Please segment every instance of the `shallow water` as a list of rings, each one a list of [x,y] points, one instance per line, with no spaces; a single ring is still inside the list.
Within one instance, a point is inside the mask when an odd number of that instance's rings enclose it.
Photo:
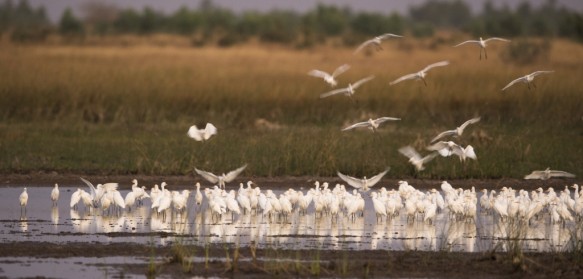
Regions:
[[[69,208],[70,196],[77,188],[60,186],[60,199],[57,207],[53,207],[49,198],[52,187],[28,187],[29,200],[26,214],[22,214],[17,200],[23,188],[0,188],[0,242],[41,241],[56,243],[83,242],[100,243],[127,242],[160,245],[167,245],[176,242],[204,245],[208,243],[230,243],[234,245],[295,249],[365,249],[479,252],[495,249],[503,251],[514,245],[520,245],[524,251],[544,252],[565,250],[569,248],[571,236],[574,231],[574,224],[550,224],[548,214],[529,225],[517,226],[497,221],[496,217],[479,212],[475,222],[451,221],[446,210],[438,214],[433,225],[419,221],[407,222],[404,212],[393,219],[377,222],[370,197],[365,195],[366,207],[364,216],[353,220],[341,214],[338,218],[327,216],[316,218],[311,207],[306,215],[295,212],[286,220],[271,220],[258,214],[236,215],[224,214],[220,221],[214,220],[209,211],[195,207],[192,194],[189,201],[188,210],[180,214],[169,214],[167,218],[150,213],[150,201],[146,200],[143,206],[117,214],[105,215],[99,210],[91,212],[80,204],[78,210]],[[122,190],[123,197],[128,193]]]

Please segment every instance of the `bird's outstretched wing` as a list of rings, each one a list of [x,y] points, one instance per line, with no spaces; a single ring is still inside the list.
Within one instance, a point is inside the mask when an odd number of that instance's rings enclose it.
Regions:
[[[352,85],[353,88],[355,89],[359,87],[363,84],[375,78],[373,77],[375,76],[370,76],[359,80],[353,84]]]
[[[350,69],[350,65],[346,64],[339,66],[332,74],[333,77],[335,77],[345,72],[349,69]]]
[[[535,77],[541,74],[546,74],[555,72],[553,71],[548,71],[544,70],[546,71],[536,71],[530,74],[533,77]]]
[[[95,198],[96,194],[96,190],[93,184],[87,180],[81,177],[80,178],[90,189],[90,193],[92,198]]]
[[[386,170],[376,175],[369,179],[368,180],[368,186],[371,187],[378,183],[382,178],[390,169],[390,167],[389,166]]]
[[[224,181],[228,183],[235,179],[247,166],[247,164],[246,164],[241,167],[226,174]]]
[[[373,41],[371,38],[370,40],[368,40],[359,45],[357,49],[354,52],[355,55],[357,53],[370,44],[374,42]]]
[[[441,61],[429,65],[422,70],[422,72],[425,72],[435,67],[440,67],[444,66],[449,65],[449,61]]]
[[[496,37],[491,37],[493,38],[489,38],[483,41],[485,42],[492,41],[494,40],[506,42],[510,42],[510,40],[502,38]]]
[[[217,129],[213,124],[209,123],[207,123],[204,130],[205,132],[203,136],[204,140],[207,140],[212,136],[217,134]]]
[[[337,89],[324,93],[320,94],[320,98],[324,98],[335,95],[343,93],[348,92],[348,89],[346,88],[340,88],[342,89]]]
[[[397,121],[401,120],[400,118],[390,117],[380,117],[375,120],[375,122],[380,123],[378,124],[388,121]]]
[[[408,74],[401,77],[391,82],[390,81],[390,85],[393,85],[403,81],[413,79],[417,77],[416,73],[412,73],[414,74]]]
[[[454,135],[458,132],[455,130],[448,130],[439,134],[430,141],[430,143],[432,143],[444,137]]]
[[[360,189],[363,187],[364,181],[361,179],[360,179],[346,175],[343,174],[339,172],[337,172],[337,175],[343,180],[351,186],[355,188]]]
[[[456,47],[469,43],[477,43],[479,44],[480,42],[476,40],[469,40],[465,41],[454,46],[455,47]]]
[[[308,75],[320,78],[325,78],[331,75],[323,71],[314,69],[309,72],[308,71]]]
[[[524,177],[524,179],[540,179],[544,177],[544,171],[534,171]]]
[[[576,176],[574,174],[563,171],[553,170],[550,171],[550,176],[553,177],[560,177],[575,178]]]
[[[468,120],[461,125],[460,126],[459,128],[463,131],[468,125],[473,124],[479,122],[481,118],[479,117],[475,117],[477,118],[473,118],[469,120]]]
[[[213,184],[215,184],[219,182],[219,180],[218,176],[212,173],[200,170],[199,170],[195,168],[195,171],[204,178],[208,181],[212,183]]]
[[[519,78],[518,78],[512,81],[503,88],[502,91],[503,91],[515,84],[515,83],[524,81],[525,79],[525,77],[521,77]]]
[[[191,138],[192,138],[197,141],[202,141],[203,139],[203,138],[200,131],[197,127],[196,125],[192,125],[189,129],[187,133],[187,135]]]
[[[437,152],[433,152],[420,159],[422,160],[422,164],[424,164],[430,161],[435,158],[438,154]]]
[[[368,122],[361,122],[357,123],[342,129],[342,131],[345,131],[350,130],[356,128],[362,127],[366,127],[370,125],[369,124]]]
[[[402,154],[410,159],[412,158],[415,160],[421,160],[421,157],[419,153],[411,146],[404,146],[406,147],[401,147],[398,151]],[[433,152],[432,154],[434,154]]]
[[[380,35],[377,37],[383,40],[390,38],[402,38],[403,36],[390,33],[387,33]]]

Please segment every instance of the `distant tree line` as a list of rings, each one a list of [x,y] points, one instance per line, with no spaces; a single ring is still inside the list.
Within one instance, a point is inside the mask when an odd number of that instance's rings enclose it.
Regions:
[[[583,41],[583,14],[558,6],[554,0],[550,0],[535,8],[526,1],[513,10],[506,6],[497,8],[490,2],[486,2],[480,14],[473,14],[467,4],[461,0],[447,1],[430,0],[418,6],[411,7],[407,16],[395,13],[387,15],[381,13],[355,12],[348,8],[342,8],[320,4],[312,10],[304,14],[289,11],[277,10],[264,13],[250,11],[237,14],[228,9],[216,6],[209,0],[205,0],[196,8],[182,7],[168,15],[147,7],[140,10],[130,9],[121,9],[113,5],[96,1],[86,3],[83,7],[83,17],[75,16],[71,9],[66,9],[57,24],[50,23],[43,7],[33,9],[26,0],[21,0],[16,4],[11,0],[6,0],[0,6],[0,33],[10,34],[11,40],[25,42],[44,41],[49,34],[56,33],[68,38],[82,39],[86,36],[102,36],[126,34],[147,35],[157,33],[169,33],[198,38],[192,41],[197,44],[215,43],[226,46],[246,41],[251,38],[257,38],[261,41],[309,46],[320,43],[331,37],[340,38],[347,45],[355,44],[364,38],[387,32],[400,34],[408,33],[416,37],[431,36],[438,29],[460,30],[476,36],[534,36],[563,37]]]

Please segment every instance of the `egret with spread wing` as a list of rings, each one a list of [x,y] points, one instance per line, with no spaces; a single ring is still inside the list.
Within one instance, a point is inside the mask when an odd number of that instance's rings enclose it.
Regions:
[[[343,73],[349,69],[351,67],[347,64],[346,64],[339,66],[332,74],[319,70],[314,69],[309,72],[308,71],[308,75],[324,79],[326,83],[330,84],[331,87],[335,87],[337,84],[335,77]]]
[[[226,174],[216,175],[212,173],[205,171],[199,170],[195,168],[195,171],[204,178],[208,181],[214,184],[218,184],[222,189],[225,189],[225,184],[230,182],[234,180],[247,166],[247,164],[245,164],[245,165],[241,167]]]
[[[503,88],[502,91],[503,91],[515,84],[519,82],[527,83],[528,89],[532,88],[530,87],[531,83],[536,89],[536,86],[533,81],[535,77],[541,74],[553,73],[555,71],[536,71],[532,73],[516,79],[512,81]]]
[[[487,54],[486,50],[487,42],[492,41],[496,41],[509,42],[511,41],[506,39],[495,37],[489,38],[485,40],[482,39],[482,37],[480,37],[479,40],[471,40],[465,41],[454,46],[455,47],[469,43],[474,43],[479,45],[480,47],[480,59],[479,57],[480,61],[482,56],[481,57],[482,50],[484,51],[485,55],[485,59],[487,59]]]
[[[555,177],[560,177],[573,178],[576,176],[575,175],[564,171],[552,170],[549,169],[551,168],[546,168],[545,170],[541,171],[533,171],[532,173],[525,176],[524,179],[535,179],[546,180]]]
[[[354,54],[358,53],[360,51],[364,48],[370,45],[374,45],[375,46],[377,50],[382,50],[381,43],[384,40],[391,38],[401,38],[404,36],[397,35],[390,33],[385,33],[385,34],[377,36],[364,42],[355,50]]]
[[[387,168],[385,171],[378,174],[369,179],[368,180],[365,176],[363,179],[356,178],[337,172],[338,176],[347,183],[351,186],[364,192],[369,191],[371,187],[378,183],[381,179],[390,169],[391,168]]]
[[[425,80],[425,76],[427,75],[427,71],[435,67],[440,67],[444,66],[449,65],[449,61],[443,61],[435,63],[429,65],[420,71],[416,73],[405,75],[391,82],[390,81],[390,85],[393,85],[406,80],[422,80],[424,83],[426,87],[428,85],[427,84]]]
[[[423,157],[411,146],[407,146],[400,148],[398,151],[405,156],[409,158],[409,162],[414,166],[417,171],[421,171],[425,169],[424,165],[436,157],[438,154],[437,152],[433,152]]]
[[[373,79],[374,77],[375,76],[370,76],[359,80],[353,84],[349,84],[348,87],[334,90],[331,91],[320,95],[320,98],[324,98],[335,95],[339,94],[343,94],[349,97],[350,97],[355,94],[355,90],[363,84]]]
[[[396,121],[401,120],[400,118],[388,117],[379,117],[381,118],[374,119],[370,119],[367,121],[357,123],[342,129],[342,131],[346,131],[352,129],[362,127],[366,127],[373,131],[375,133],[381,123],[383,123],[387,121]]]
[[[477,117],[472,119],[468,120],[458,127],[452,130],[445,131],[441,133],[432,139],[431,142],[432,143],[443,137],[448,136],[454,136],[456,137],[461,136],[464,130],[468,125],[473,124],[479,122],[481,118]]]
[[[212,136],[217,134],[217,129],[213,124],[209,123],[207,123],[204,129],[198,129],[196,125],[191,126],[188,131],[187,134],[189,137],[197,141],[205,141],[209,139]]]

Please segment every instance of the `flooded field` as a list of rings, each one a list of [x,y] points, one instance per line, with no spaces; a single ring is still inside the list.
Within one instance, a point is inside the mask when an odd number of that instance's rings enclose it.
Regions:
[[[522,222],[501,221],[499,215],[484,211],[478,205],[476,217],[470,219],[453,217],[449,209],[437,212],[432,222],[423,221],[420,217],[410,221],[404,207],[392,218],[377,218],[370,193],[363,193],[365,207],[361,217],[358,212],[355,218],[340,211],[338,216],[324,212],[316,214],[314,203],[310,205],[305,213],[295,208],[289,216],[263,215],[260,210],[239,214],[227,212],[221,216],[213,215],[206,201],[196,206],[193,193],[189,196],[186,209],[182,212],[168,209],[164,215],[151,210],[151,200],[145,199],[141,205],[116,211],[87,208],[81,203],[75,208],[70,208],[70,200],[77,187],[60,187],[60,198],[57,206],[52,206],[50,198],[51,187],[40,187],[28,186],[27,190],[29,198],[25,214],[21,209],[17,200],[23,188],[9,187],[0,189],[0,243],[38,242],[63,245],[80,244],[116,244],[130,243],[143,245],[147,247],[162,247],[176,244],[201,246],[226,244],[230,247],[252,247],[262,249],[291,250],[343,251],[350,250],[482,252],[493,251],[503,252],[518,247],[525,252],[562,252],[572,250],[574,240],[582,238],[577,221],[551,222],[551,214],[542,212],[539,217],[531,219],[530,224]],[[0,258],[0,276],[17,277],[43,275],[42,271],[52,260],[24,258]],[[59,268],[72,268],[78,272],[89,272],[94,275],[121,272],[107,262],[117,262],[115,256],[97,259],[79,259],[67,257],[63,259],[53,259],[61,264]],[[146,256],[123,258],[127,262],[146,264],[153,259]],[[120,190],[124,198],[131,190]],[[273,190],[275,196],[284,192]],[[476,197],[482,197],[479,191]]]

